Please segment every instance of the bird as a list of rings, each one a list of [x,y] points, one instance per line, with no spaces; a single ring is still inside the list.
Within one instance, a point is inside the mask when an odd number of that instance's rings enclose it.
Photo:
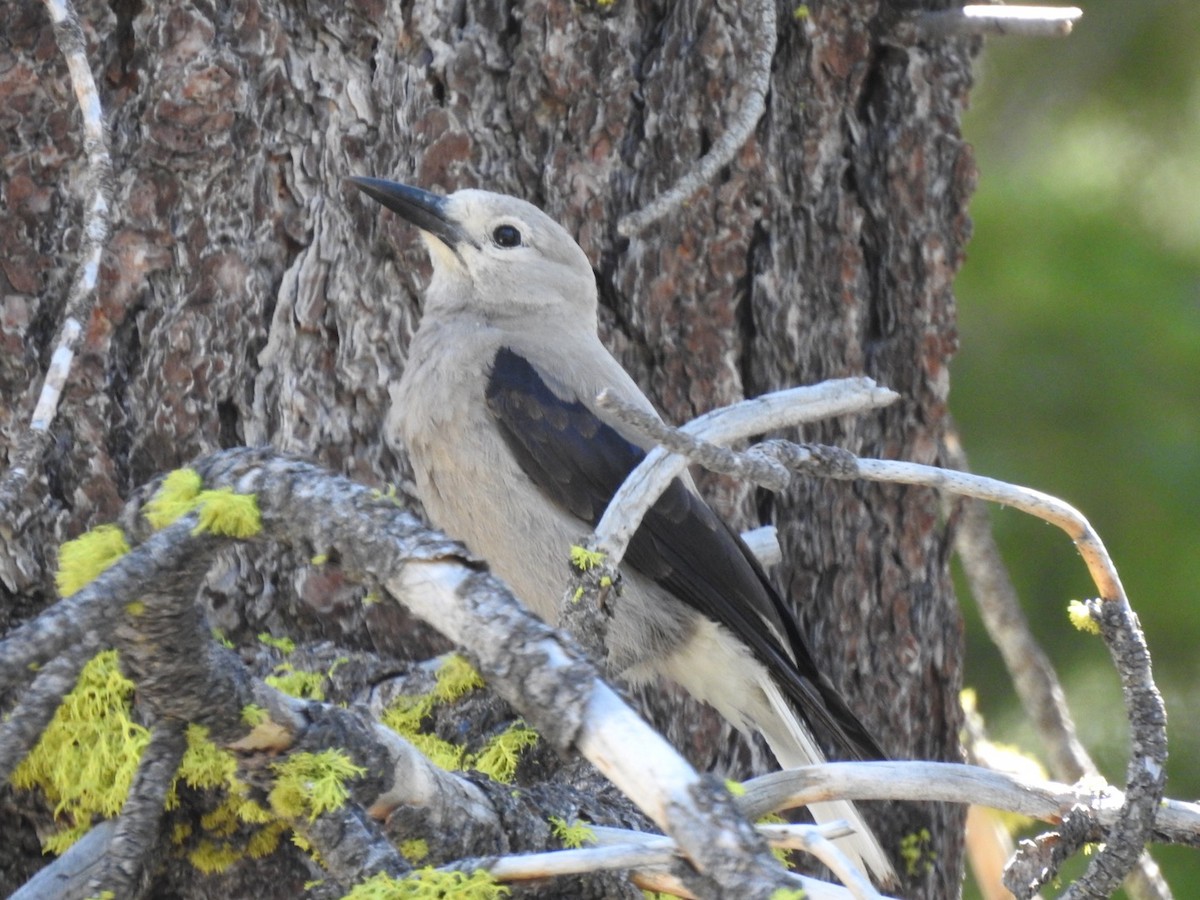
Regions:
[[[604,390],[657,417],[654,407],[598,337],[598,294],[594,272],[584,251],[561,225],[525,199],[469,188],[446,195],[379,178],[351,176],[348,182],[420,230],[433,266],[401,379],[393,385],[385,432],[408,452],[417,494],[431,522],[480,557],[537,616],[554,625],[569,577],[569,548],[599,520],[617,489],[650,449],[644,437],[598,415],[595,397]],[[826,761],[815,733],[820,733],[847,760],[886,759],[881,747],[815,662],[798,624],[745,543],[710,509],[686,474],[674,480],[634,533],[621,568],[621,588],[605,638],[609,668],[633,685],[663,676],[712,707],[738,730],[761,733],[780,765],[787,768]],[[848,820],[855,832],[836,843],[884,888],[898,883],[887,854],[852,803],[832,800],[808,807],[817,821]]]

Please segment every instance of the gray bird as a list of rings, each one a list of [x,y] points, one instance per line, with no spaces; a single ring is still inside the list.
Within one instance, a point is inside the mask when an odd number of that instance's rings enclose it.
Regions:
[[[646,453],[642,439],[598,418],[594,399],[603,388],[654,415],[652,405],[598,339],[596,278],[584,252],[561,226],[525,200],[478,190],[461,190],[447,197],[381,179],[353,177],[354,185],[422,230],[434,267],[403,375],[394,389],[387,433],[405,445],[413,466],[417,491],[432,522],[481,557],[539,617],[554,624],[567,583],[569,547],[598,522],[614,492]],[[847,759],[882,759],[885,755],[815,663],[796,622],[745,545],[700,498],[689,478],[677,479],[644,520],[630,544],[622,569],[622,588],[607,635],[608,663],[632,684],[664,675],[715,709],[739,730],[761,732],[782,767],[825,761],[811,730],[816,730]],[[851,803],[835,800],[809,807],[817,821],[848,820],[857,832],[838,844],[886,886],[897,882],[888,858]]]

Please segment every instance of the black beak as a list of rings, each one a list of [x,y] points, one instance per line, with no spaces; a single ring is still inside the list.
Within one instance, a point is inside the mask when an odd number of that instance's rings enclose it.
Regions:
[[[351,175],[347,180],[375,200],[424,231],[437,237],[453,250],[461,243],[473,243],[457,224],[448,218],[446,197],[406,185],[381,179]]]

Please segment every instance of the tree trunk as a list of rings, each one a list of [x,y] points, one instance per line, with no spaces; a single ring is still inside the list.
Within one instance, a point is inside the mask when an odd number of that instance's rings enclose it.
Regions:
[[[756,3],[561,2],[286,3],[275,0],[154,4],[118,0],[80,5],[112,140],[116,201],[100,291],[46,454],[16,516],[0,526],[0,633],[53,601],[54,545],[114,516],[135,487],[205,451],[250,443],[296,452],[368,484],[399,483],[407,471],[400,449],[385,445],[381,429],[415,323],[429,264],[413,230],[343,185],[347,174],[374,174],[442,191],[475,186],[526,197],[566,225],[593,261],[601,291],[603,337],[671,422],[747,396],[831,377],[866,374],[903,395],[890,410],[813,428],[803,436],[866,455],[937,463],[956,337],[952,280],[963,258],[974,166],[959,130],[975,44],[951,39],[906,47],[888,38],[899,16],[920,4],[848,0],[781,6],[766,114],[731,163],[681,209],[629,240],[615,224],[668,188],[723,135],[746,103],[751,47],[763,28]],[[900,758],[958,760],[961,624],[947,569],[951,535],[932,491],[810,479],[777,496],[708,478],[717,507],[746,525],[768,520],[779,525],[785,561],[774,573],[810,635],[817,655],[887,751]],[[77,107],[42,4],[16,0],[0,37],[0,305],[0,461],[26,427],[57,332],[80,238],[82,142]],[[287,554],[226,553],[204,588],[213,623],[238,644],[252,646],[259,631],[373,650],[372,636],[406,634],[400,654],[418,659],[442,646],[400,612],[359,607],[359,593]],[[956,897],[961,879],[962,811],[937,805],[895,804],[871,808],[886,846],[916,840],[923,852],[905,895]],[[14,838],[0,854],[0,888],[13,889],[39,864],[30,798],[4,791],[0,830]],[[700,762],[717,761],[711,720],[688,748]],[[206,896],[203,878],[179,865],[174,886],[188,896]]]

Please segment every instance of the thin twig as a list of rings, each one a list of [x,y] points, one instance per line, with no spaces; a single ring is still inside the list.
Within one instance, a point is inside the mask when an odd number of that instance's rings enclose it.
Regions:
[[[1058,780],[1071,781],[1098,777],[1098,769],[1079,739],[1065,696],[1054,668],[1033,635],[995,541],[987,507],[982,500],[960,497],[955,500],[955,548],[987,633],[1000,652],[1024,710],[1047,751],[1050,774]],[[1124,885],[1133,900],[1170,900],[1172,894],[1150,854],[1143,853]],[[950,468],[969,472],[969,465],[956,430],[950,430],[942,447]]]
[[[1052,781],[1042,781],[965,764],[912,761],[838,762],[774,772],[742,782],[746,793],[739,798],[739,808],[749,818],[832,799],[943,802],[980,805],[1055,824],[1075,808],[1083,808],[1098,833],[1106,831],[1119,821],[1125,799],[1124,793],[1111,785],[1065,784]],[[1151,836],[1155,842],[1200,846],[1200,803],[1166,799],[1158,811]]]
[[[1083,877],[1067,893],[1068,898],[1109,895],[1136,864],[1146,842],[1164,786],[1167,745],[1165,708],[1154,681],[1144,637],[1129,604],[1118,574],[1100,538],[1080,512],[1058,498],[1039,491],[980,476],[913,463],[859,458],[839,448],[771,441],[757,447],[757,453],[769,453],[797,472],[842,480],[858,479],[918,485],[995,502],[1021,510],[1062,528],[1074,542],[1103,598],[1088,607],[1100,629],[1120,676],[1133,749],[1126,773],[1126,791],[1121,813],[1106,836],[1103,848],[1093,857]],[[618,414],[628,427],[642,430],[628,406],[609,396],[604,407]],[[693,460],[703,465],[710,452],[684,451]],[[664,427],[657,423],[643,434],[650,438]],[[615,498],[605,517],[614,510]],[[770,429],[760,426],[757,434]]]
[[[732,124],[697,165],[682,176],[674,186],[639,210],[622,217],[618,224],[618,233],[626,237],[636,236],[652,224],[685,204],[700,188],[709,183],[718,171],[728,165],[753,132],[765,110],[765,103],[777,41],[776,7],[774,0],[754,0],[747,4],[746,19],[757,27],[749,39],[753,49],[750,65],[743,79],[747,86],[745,96]]]
[[[453,864],[454,869],[481,868],[497,880],[511,882],[624,869],[644,869],[667,865],[678,860],[680,851],[675,841],[668,837],[599,826],[588,826],[589,836],[594,845],[578,849],[525,854],[481,860],[460,860]],[[804,877],[804,889],[810,897],[880,898],[878,892],[846,861],[844,856],[831,842],[854,832],[846,824],[830,823],[824,825],[759,824],[756,829],[774,846],[801,850],[815,856],[841,877],[834,866],[849,867],[847,875],[855,881],[852,888],[842,888]]]
[[[983,36],[1063,37],[1069,35],[1083,13],[1078,7],[1063,7],[986,4],[920,12],[906,21],[903,30],[898,30],[901,39],[925,40],[952,37]]]
[[[85,208],[84,239],[79,262],[66,304],[58,340],[28,430],[19,441],[11,466],[0,481],[0,522],[6,519],[5,511],[14,508],[49,442],[49,428],[55,416],[72,364],[76,347],[95,301],[101,258],[109,234],[112,197],[112,164],[102,106],[86,53],[86,41],[77,15],[69,0],[44,0],[59,48],[67,64],[73,89],[81,112],[87,165],[83,176],[90,195]]]
[[[826,381],[817,385],[780,391],[746,400],[701,416],[679,429],[690,438],[698,438],[712,443],[725,444],[759,434],[836,416],[856,414],[891,404],[900,397],[895,392],[879,386],[868,377]],[[619,564],[641,520],[674,478],[684,471],[688,463],[686,458],[656,446],[626,480],[614,496],[595,530],[595,548],[604,554],[613,567]],[[610,397],[596,404],[615,418],[632,423],[641,420],[641,412]]]

